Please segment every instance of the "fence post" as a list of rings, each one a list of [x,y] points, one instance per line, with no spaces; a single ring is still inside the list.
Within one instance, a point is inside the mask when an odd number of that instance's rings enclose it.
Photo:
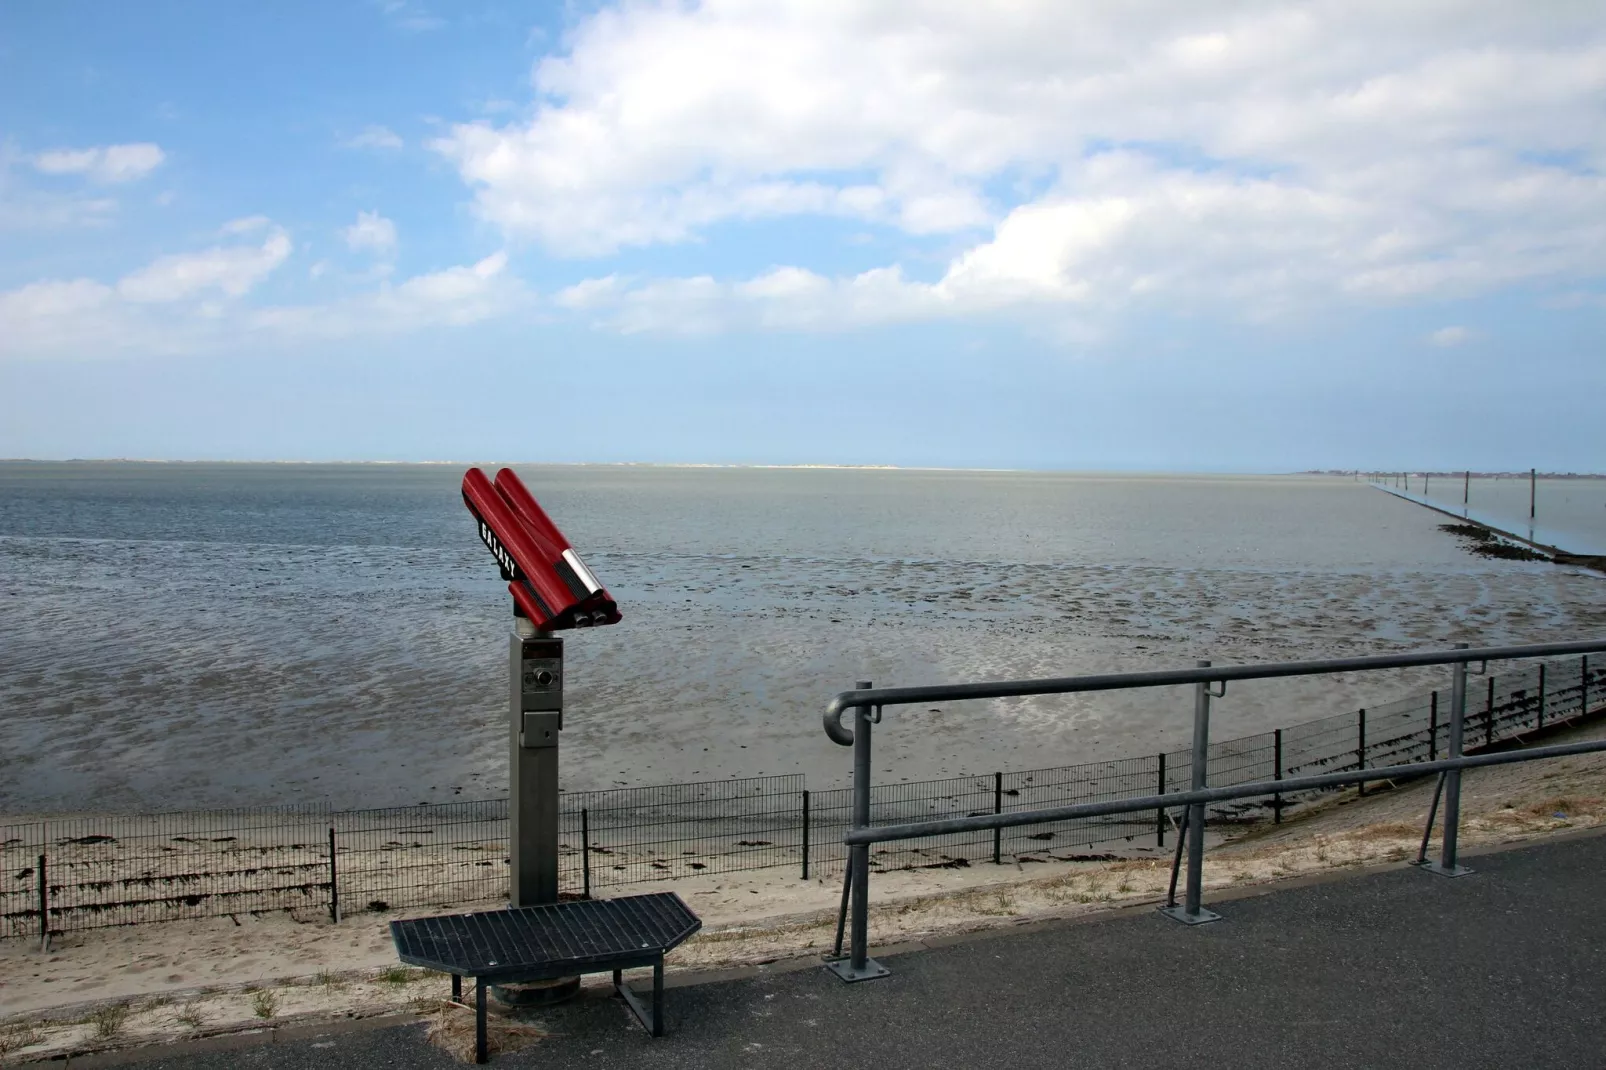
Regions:
[[[1494,699],[1496,677],[1491,675],[1488,680],[1486,707],[1486,721],[1485,746],[1492,746],[1495,734],[1494,729],[1495,714]]]
[[[1582,655],[1581,660],[1581,675],[1580,694],[1581,704],[1580,715],[1587,715],[1589,711],[1588,695],[1590,679],[1590,673],[1588,661],[1588,655]]]
[[[1283,780],[1283,730],[1279,728],[1274,731],[1274,780]],[[1283,801],[1280,792],[1273,795],[1274,824],[1280,824]]]
[[[802,880],[809,880],[810,850],[810,792],[805,788],[802,792]]]
[[[1167,790],[1166,767],[1166,756],[1163,751],[1157,754],[1158,776],[1158,782],[1157,795],[1164,795]],[[1161,848],[1165,847],[1165,827],[1166,815],[1165,810],[1163,806],[1156,809],[1156,845]]]
[[[589,840],[588,809],[583,807],[581,813],[582,855],[583,887],[583,897],[588,900],[591,898],[591,877],[589,861]]]
[[[1546,666],[1542,661],[1538,668],[1537,730],[1543,730],[1545,723],[1546,687]]]
[[[328,830],[330,888],[330,914],[332,923],[338,924],[341,919],[338,894],[338,874],[336,856],[337,842],[335,826],[331,825]]]
[[[1358,768],[1362,772],[1366,767],[1366,708],[1361,708],[1358,712],[1358,742],[1357,746]],[[1359,796],[1364,797],[1366,793],[1366,786],[1364,781],[1360,781],[1357,786]]]
[[[1438,693],[1436,689],[1431,693],[1430,701],[1429,750],[1429,762],[1437,759],[1438,700]]]
[[[994,814],[1002,814],[1002,772],[995,772],[994,781]],[[994,828],[993,833],[993,861],[995,865],[1001,864],[1001,828]]]
[[[50,931],[49,920],[49,904],[47,866],[47,855],[41,852],[37,860],[38,886],[38,897],[40,917],[40,952],[48,952]]]
[[[1457,865],[1457,848],[1460,807],[1461,768],[1453,768],[1444,773],[1445,798],[1444,823],[1441,856],[1439,863],[1426,863],[1422,868],[1446,877],[1458,877],[1471,871]],[[1466,697],[1467,663],[1459,662],[1454,665],[1447,757],[1454,759],[1462,756]],[[1468,644],[1459,642],[1456,649],[1466,649]]]

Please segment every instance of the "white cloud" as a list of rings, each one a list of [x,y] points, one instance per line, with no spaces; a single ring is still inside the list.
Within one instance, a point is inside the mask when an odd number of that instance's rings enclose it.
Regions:
[[[120,207],[113,198],[62,195],[41,191],[11,189],[0,180],[0,229],[23,230],[43,230],[101,226],[110,223]]]
[[[620,290],[620,280],[615,274],[605,277],[585,280],[559,291],[554,298],[554,303],[560,307],[581,310],[609,305],[615,300]]]
[[[397,244],[397,231],[393,221],[380,215],[377,211],[373,212],[360,211],[356,223],[342,229],[341,234],[348,247],[354,251],[369,251],[383,258],[394,254]]]
[[[256,338],[279,344],[292,340],[389,334],[477,323],[530,306],[533,296],[507,272],[508,257],[500,251],[471,264],[419,275],[363,293],[318,304],[251,307],[238,299],[289,256],[290,240],[282,229],[266,222],[269,231],[261,246],[240,245],[162,257],[109,285],[92,279],[45,280],[0,293],[0,357],[43,358],[90,358],[125,354],[214,351]],[[321,262],[312,266],[312,278],[322,275]]]
[[[926,313],[1048,306],[1074,309],[1138,301],[1191,302],[1257,318],[1316,302],[1391,302],[1465,296],[1524,281],[1577,281],[1606,273],[1606,30],[1591,4],[1518,6],[1491,0],[1406,6],[1375,0],[1318,0],[1290,5],[1027,0],[1001,7],[916,1],[895,7],[720,0],[701,4],[643,3],[595,12],[533,72],[536,105],[525,119],[458,124],[433,143],[473,190],[478,213],[514,237],[533,238],[559,254],[600,257],[625,247],[692,241],[720,222],[809,215],[847,218],[944,239],[956,252],[939,282],[894,287]],[[687,323],[742,321],[757,310],[854,300],[855,279],[778,298],[762,287],[695,278],[638,282],[615,295],[620,324],[658,323],[662,294],[687,301]],[[709,302],[747,307],[716,316]]]
[[[359,133],[343,142],[344,146],[350,148],[399,149],[404,146],[403,138],[385,126],[374,124],[366,127]]]
[[[228,236],[248,234],[257,232],[271,226],[271,221],[267,216],[258,215],[239,218],[226,223],[218,230],[221,235]]]
[[[165,309],[166,315],[121,299],[114,287],[89,279],[42,281],[0,294],[0,356],[44,357],[66,355],[89,358],[109,356],[128,351],[168,352],[180,347],[192,328]]]
[[[91,311],[106,304],[115,294],[111,288],[87,279],[68,281],[44,281],[24,286],[17,290],[0,293],[0,322],[17,323],[24,314],[41,318],[72,316]]]
[[[289,256],[293,245],[282,228],[274,228],[261,246],[241,245],[216,247],[198,252],[165,256],[122,278],[116,286],[119,297],[133,303],[165,303],[181,300],[203,291],[217,290],[231,297],[240,297],[265,278]]]
[[[32,159],[33,166],[42,173],[55,175],[81,174],[103,183],[121,183],[145,177],[163,162],[166,154],[154,143],[133,143],[81,149],[60,149],[38,153]]]
[[[519,282],[506,274],[507,255],[499,252],[475,263],[411,277],[395,285],[384,284],[376,291],[328,304],[265,308],[252,313],[247,320],[248,329],[290,337],[334,338],[408,332],[437,326],[465,326],[506,314],[530,303],[531,297]]]
[[[1430,333],[1427,340],[1433,345],[1440,348],[1451,348],[1463,345],[1475,338],[1475,332],[1463,326],[1456,326],[1452,325],[1441,328]]]
[[[985,311],[980,303],[960,297],[941,285],[907,281],[898,267],[874,269],[847,278],[831,279],[797,267],[780,267],[743,282],[720,282],[708,276],[650,280],[633,284],[614,276],[587,280],[561,291],[553,300],[560,307],[594,314],[598,323],[625,333],[705,334],[738,329],[768,329],[834,331],[941,316]]]

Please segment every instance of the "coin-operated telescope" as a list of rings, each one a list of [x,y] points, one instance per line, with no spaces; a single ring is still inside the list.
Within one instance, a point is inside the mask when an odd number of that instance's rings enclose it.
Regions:
[[[491,481],[480,468],[470,468],[463,478],[462,498],[477,522],[479,535],[496,560],[513,600],[515,627],[509,644],[510,714],[510,904],[517,907],[558,901],[559,798],[558,747],[562,726],[563,640],[552,635],[554,631],[618,623],[622,618],[615,602],[511,469],[501,469]]]
[[[616,623],[622,618],[614,601],[511,469],[500,469],[492,483],[479,468],[471,468],[464,476],[462,491],[465,504],[478,523],[479,535],[496,559],[514,600],[517,614],[531,621],[538,632]]]

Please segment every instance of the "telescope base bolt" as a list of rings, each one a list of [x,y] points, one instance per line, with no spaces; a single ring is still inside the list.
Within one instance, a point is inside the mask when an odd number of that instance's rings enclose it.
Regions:
[[[852,983],[890,976],[891,971],[872,959],[867,959],[862,970],[854,970],[850,957],[825,962],[825,968],[847,983]]]

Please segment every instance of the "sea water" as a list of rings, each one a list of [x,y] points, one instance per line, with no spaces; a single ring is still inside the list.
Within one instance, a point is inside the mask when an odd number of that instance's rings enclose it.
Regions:
[[[1179,667],[1205,656],[1221,664],[1444,646],[1576,638],[1606,633],[1606,576],[1573,567],[1476,559],[1437,527],[1446,518],[1348,479],[886,470],[516,465],[520,474],[621,604],[621,625],[567,634],[564,787],[578,789],[803,772],[815,788],[845,784],[851,760],[819,727],[825,702],[859,680],[898,685]],[[158,809],[321,800],[347,807],[494,796],[506,790],[506,646],[511,601],[458,496],[463,465],[19,463],[0,464],[0,814],[92,809]],[[891,708],[876,732],[876,779],[895,781],[1069,764],[1183,746],[1190,736],[1191,695],[1175,689]],[[1215,707],[1214,737],[1255,732],[1394,698],[1441,683],[1442,670],[1238,684]]]

